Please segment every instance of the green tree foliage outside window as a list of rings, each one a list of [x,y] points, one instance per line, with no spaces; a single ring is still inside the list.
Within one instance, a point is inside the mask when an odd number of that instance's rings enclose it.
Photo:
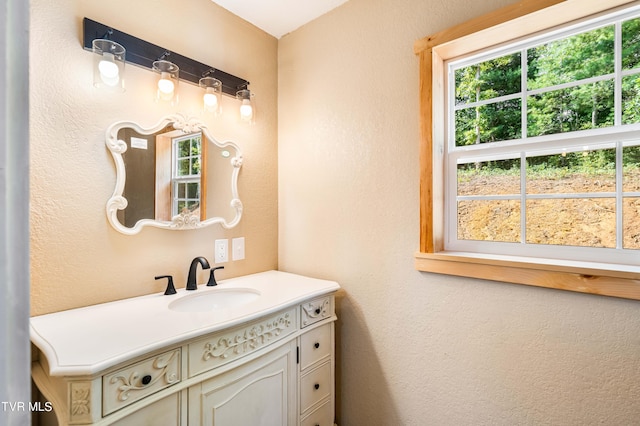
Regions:
[[[531,48],[526,49],[527,75],[525,91],[527,100],[527,137],[581,130],[614,126],[614,72],[615,32],[613,24],[606,27],[589,31]],[[455,121],[456,137],[456,146],[517,139],[522,138],[521,101],[521,51],[512,54],[471,65],[455,70],[455,102],[457,106]],[[640,66],[640,19],[631,19],[622,24],[622,66],[624,70],[631,70]],[[623,77],[622,124],[640,123],[640,77],[637,73]],[[564,84],[571,85],[554,91],[553,87]],[[497,100],[474,106],[475,102]],[[593,82],[583,82],[594,78],[601,80]],[[498,100],[509,95],[515,95],[508,99]],[[539,91],[531,96],[530,91]]]

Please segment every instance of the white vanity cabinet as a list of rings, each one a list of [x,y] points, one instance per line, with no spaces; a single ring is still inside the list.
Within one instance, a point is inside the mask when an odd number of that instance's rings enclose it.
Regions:
[[[46,336],[49,328],[64,327],[70,313],[50,314],[46,326],[32,318],[32,339],[37,346],[32,369],[32,377],[40,391],[53,405],[57,422],[62,425],[133,425],[234,426],[238,425],[267,426],[296,425],[333,426],[335,401],[334,392],[335,359],[334,355],[335,285],[297,297],[294,304],[275,305],[280,309],[262,309],[251,315],[242,310],[240,318],[219,316],[212,331],[186,338],[166,338],[167,345],[145,353],[143,349],[124,360],[122,351],[111,351],[118,354],[108,367],[102,368],[101,363],[87,364],[84,372],[77,366],[80,357],[69,356],[69,364],[62,364],[60,359],[69,348],[48,347],[45,343],[55,344],[56,336]],[[135,331],[123,329],[110,338],[130,339]],[[183,315],[172,320],[197,320],[199,316]],[[85,316],[91,315],[93,306],[80,313]],[[261,289],[261,295],[268,295],[269,289]],[[109,312],[98,312],[99,317]]]

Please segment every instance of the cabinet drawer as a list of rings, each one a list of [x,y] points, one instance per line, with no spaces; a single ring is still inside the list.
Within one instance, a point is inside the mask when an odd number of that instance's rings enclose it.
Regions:
[[[327,362],[319,367],[310,371],[303,376],[300,383],[301,387],[300,392],[301,413],[303,413],[325,398],[330,396],[333,393],[331,375],[331,363]]]
[[[327,296],[325,297],[316,299],[301,305],[301,327],[303,328],[310,325],[327,318],[330,318],[333,314],[333,296]]]
[[[188,358],[189,378],[201,373],[235,360],[278,341],[295,332],[298,328],[296,317],[296,307],[286,311],[275,314],[265,319],[229,330],[214,334],[190,344]]]
[[[329,401],[314,411],[301,421],[300,426],[334,426],[334,415],[332,402]]]
[[[303,370],[324,358],[331,356],[331,324],[326,324],[305,333],[301,337],[301,346],[300,351],[301,369]]]
[[[129,405],[151,394],[168,387],[180,381],[181,350],[179,348],[144,360],[106,375],[102,377],[103,393],[103,405],[102,410],[104,416]]]

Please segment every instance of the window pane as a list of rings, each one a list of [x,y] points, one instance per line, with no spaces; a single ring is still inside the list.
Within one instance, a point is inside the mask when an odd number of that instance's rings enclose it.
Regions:
[[[177,176],[188,176],[189,174],[190,161],[187,157],[186,159],[178,160],[177,165]]]
[[[458,240],[514,242],[520,242],[520,203],[516,200],[472,200],[458,202]]]
[[[528,90],[543,88],[588,78],[610,74],[614,72],[614,26],[608,26],[555,41],[527,50],[528,70]]]
[[[198,157],[196,157],[192,159],[191,166],[191,175],[196,175],[196,176],[200,174],[200,158]]]
[[[186,202],[184,201],[178,201],[177,206],[178,209],[178,213],[182,213],[186,208]]]
[[[559,199],[527,200],[526,205],[526,243],[535,244],[592,247],[599,247],[616,248],[616,225],[615,198],[600,198],[598,199]],[[551,222],[555,226],[548,226]]]
[[[518,52],[503,57],[490,60],[459,69],[455,70],[456,88],[456,104],[462,104],[491,99],[501,96],[517,93],[521,91],[521,64],[520,53]]]
[[[623,198],[623,248],[628,249],[640,249],[640,198]]]
[[[500,141],[517,139],[521,137],[521,103],[520,99],[515,99],[456,111],[455,116],[456,138],[456,146],[463,146]]]
[[[628,192],[640,192],[640,146],[623,147],[623,191]]]
[[[184,183],[177,183],[177,198],[183,199],[186,198],[186,187]]]
[[[636,18],[622,23],[622,65],[625,70],[636,68],[640,65],[640,18]]]
[[[192,147],[191,154],[193,156],[199,156],[200,154],[200,138],[198,137],[194,137],[196,138],[191,139],[192,143]]]
[[[565,89],[552,91],[528,97],[528,136],[536,136],[605,127],[614,125],[614,83],[610,80]]]
[[[178,142],[178,157],[182,158],[183,157],[188,157],[190,153],[190,140],[184,140]]]
[[[632,75],[622,77],[622,124],[629,124],[640,123],[640,75]]]
[[[197,201],[188,201],[187,204],[186,204],[189,211],[192,212],[198,208],[199,206],[199,202]]]
[[[520,159],[511,159],[509,160],[502,160],[462,164],[458,164],[457,181],[457,192],[459,196],[482,195],[495,195],[520,194]]]
[[[198,199],[199,197],[199,183],[195,182],[192,182],[187,184],[187,194],[186,198],[194,199]]]
[[[570,152],[563,154],[528,157],[527,161],[526,176],[527,194],[580,193],[612,192],[616,191],[615,163],[615,149],[602,149],[590,151]]]

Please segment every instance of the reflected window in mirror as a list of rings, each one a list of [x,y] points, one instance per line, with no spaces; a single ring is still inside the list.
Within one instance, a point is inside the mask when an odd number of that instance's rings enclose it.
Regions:
[[[202,132],[184,135],[180,132],[166,132],[156,136],[156,157],[155,220],[167,221],[180,214],[196,216],[201,220],[206,220],[206,166],[206,149],[207,145],[202,143]],[[167,173],[170,169],[171,173]]]
[[[172,217],[181,213],[186,213],[197,214],[202,218],[200,211],[205,209],[201,207],[201,172],[204,166],[202,162],[204,158],[202,154],[201,133],[173,139],[173,155],[172,200]]]

